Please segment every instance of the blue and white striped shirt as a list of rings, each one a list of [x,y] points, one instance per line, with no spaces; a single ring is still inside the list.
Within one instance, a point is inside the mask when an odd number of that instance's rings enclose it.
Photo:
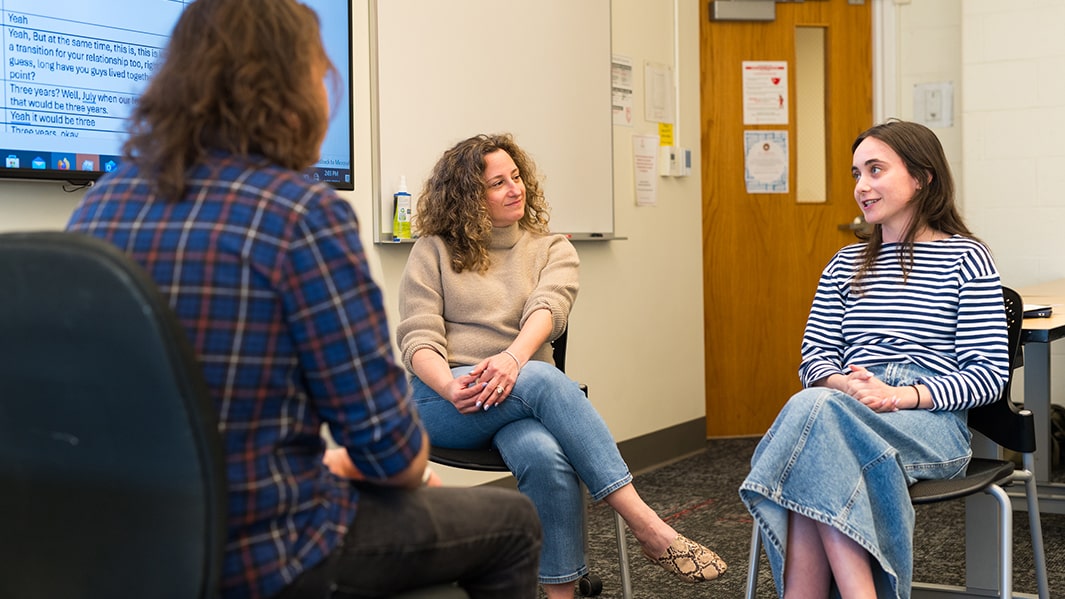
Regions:
[[[830,375],[848,373],[850,364],[868,367],[895,362],[915,363],[937,374],[917,380],[930,389],[934,410],[962,410],[993,402],[1003,391],[1009,372],[1007,332],[1000,279],[989,251],[977,241],[957,235],[944,241],[915,243],[912,269],[904,279],[896,243],[885,243],[872,270],[863,280],[858,291],[851,286],[860,265],[864,243],[843,247],[823,270],[803,338],[799,376],[805,387]]]

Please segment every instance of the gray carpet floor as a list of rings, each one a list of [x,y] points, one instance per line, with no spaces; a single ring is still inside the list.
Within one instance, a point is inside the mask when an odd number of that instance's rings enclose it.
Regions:
[[[705,451],[669,465],[635,475],[636,488],[645,501],[681,533],[706,545],[721,555],[729,565],[728,571],[718,580],[697,584],[682,582],[644,559],[631,533],[627,537],[634,599],[743,598],[745,586],[752,520],[739,499],[737,490],[748,470],[749,461],[758,439],[709,440]],[[964,501],[953,501],[918,507],[915,543],[915,580],[941,584],[964,584]],[[603,579],[602,599],[622,598],[612,511],[601,502],[589,507],[589,565],[593,573]],[[1065,515],[1043,514],[1042,519],[1045,546],[1047,550],[1051,597],[1065,597]],[[1027,517],[1024,512],[1014,512],[1014,587],[1017,592],[1034,593],[1036,589]],[[764,553],[761,558],[758,598],[776,596]]]

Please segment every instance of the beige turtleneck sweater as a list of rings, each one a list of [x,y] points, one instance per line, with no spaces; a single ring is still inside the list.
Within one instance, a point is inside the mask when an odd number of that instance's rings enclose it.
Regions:
[[[518,334],[529,315],[538,309],[548,309],[552,316],[553,327],[548,341],[555,339],[566,327],[570,310],[577,294],[579,258],[573,245],[562,235],[537,235],[523,230],[516,225],[494,229],[489,252],[491,264],[486,273],[466,271],[455,273],[451,268],[448,250],[440,237],[432,236],[419,238],[412,248],[399,288],[399,322],[396,333],[403,362],[412,373],[411,358],[418,349],[429,347],[445,358],[451,366],[472,365],[507,348]],[[546,343],[530,358],[552,363],[550,343]]]

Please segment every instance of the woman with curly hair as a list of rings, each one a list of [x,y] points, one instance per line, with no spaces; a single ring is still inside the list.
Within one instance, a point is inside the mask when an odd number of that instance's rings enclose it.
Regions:
[[[717,578],[727,567],[715,553],[677,533],[642,501],[608,428],[578,386],[553,365],[551,342],[565,330],[578,287],[578,255],[566,237],[548,233],[548,210],[534,164],[509,135],[480,135],[464,140],[445,152],[434,168],[421,195],[414,224],[420,237],[412,249],[400,286],[400,322],[396,331],[404,363],[413,376],[412,393],[434,445],[452,448],[496,448],[518,480],[518,488],[536,504],[544,531],[539,578],[549,599],[573,598],[574,582],[587,572],[583,539],[582,480],[595,500],[604,500],[623,517],[649,558],[691,583]]]

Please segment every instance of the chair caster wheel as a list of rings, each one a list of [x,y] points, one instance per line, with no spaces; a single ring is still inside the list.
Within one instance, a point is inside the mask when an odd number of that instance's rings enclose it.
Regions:
[[[598,596],[602,591],[603,587],[601,578],[593,574],[587,574],[580,578],[578,582],[578,589],[581,596],[586,597]]]

